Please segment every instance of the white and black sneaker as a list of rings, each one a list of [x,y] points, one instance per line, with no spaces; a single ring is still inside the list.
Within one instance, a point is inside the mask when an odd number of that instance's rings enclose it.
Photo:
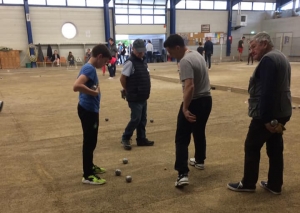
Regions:
[[[188,178],[188,174],[186,173],[184,174],[179,174],[177,179],[175,183],[175,187],[179,187],[184,186],[189,184]]]
[[[204,167],[204,163],[202,164],[197,163],[195,159],[196,158],[191,158],[189,159],[189,163],[192,167],[193,166],[198,169],[200,170],[204,170],[205,166]]]

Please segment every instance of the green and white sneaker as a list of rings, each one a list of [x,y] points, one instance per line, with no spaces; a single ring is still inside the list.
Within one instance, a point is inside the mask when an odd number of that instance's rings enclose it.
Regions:
[[[102,174],[106,172],[106,169],[105,168],[101,168],[95,165],[94,164],[93,169],[94,174]]]
[[[101,185],[106,183],[106,180],[99,177],[95,175],[92,175],[88,176],[88,178],[83,177],[82,179],[82,183],[86,184]]]

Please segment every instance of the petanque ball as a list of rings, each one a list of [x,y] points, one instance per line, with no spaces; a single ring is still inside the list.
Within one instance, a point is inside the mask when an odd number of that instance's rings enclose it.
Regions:
[[[127,164],[128,163],[128,159],[127,158],[123,158],[123,164]]]
[[[132,181],[132,177],[130,176],[126,176],[126,182],[129,183]]]
[[[115,171],[115,175],[118,176],[122,175],[121,174],[121,170],[120,169],[116,169]]]

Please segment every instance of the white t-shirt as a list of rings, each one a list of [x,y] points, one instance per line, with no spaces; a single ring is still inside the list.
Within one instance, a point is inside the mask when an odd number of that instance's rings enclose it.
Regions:
[[[149,42],[146,46],[147,53],[149,51],[153,52],[153,45],[150,43]]]

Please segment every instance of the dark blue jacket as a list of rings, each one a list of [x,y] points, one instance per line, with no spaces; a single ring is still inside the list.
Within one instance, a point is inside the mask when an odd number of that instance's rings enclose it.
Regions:
[[[209,40],[207,40],[204,45],[204,48],[205,54],[213,54],[213,43]]]

